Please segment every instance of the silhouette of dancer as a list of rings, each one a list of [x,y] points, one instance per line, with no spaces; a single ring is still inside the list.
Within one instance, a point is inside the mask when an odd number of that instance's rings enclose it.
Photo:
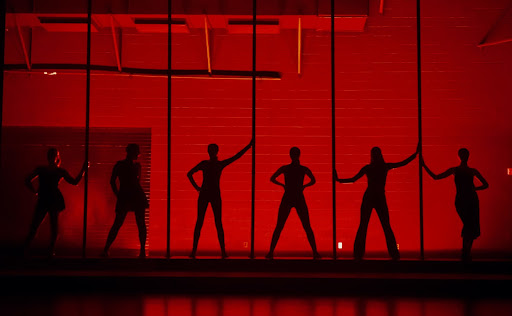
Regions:
[[[190,255],[191,259],[196,257],[198,243],[208,204],[211,204],[212,210],[214,215],[218,238],[222,254],[222,258],[226,258],[227,254],[225,249],[224,234],[222,223],[222,201],[220,191],[220,178],[224,168],[240,158],[249,150],[253,144],[253,139],[249,144],[234,156],[228,159],[220,161],[217,156],[219,149],[218,144],[209,144],[208,147],[209,160],[204,160],[190,170],[187,175],[191,183],[199,193],[198,202],[198,213],[194,233],[193,247]],[[193,176],[197,171],[202,171],[203,175],[202,185],[200,187],[195,181]]]
[[[310,245],[312,249],[314,259],[320,258],[316,245],[314,234],[310,224],[309,214],[303,191],[306,188],[315,184],[316,180],[310,169],[300,164],[299,158],[300,156],[300,149],[293,146],[290,150],[290,157],[292,162],[279,168],[271,177],[270,181],[281,186],[285,189],[279,209],[277,223],[272,238],[269,252],[265,257],[269,259],[273,258],[274,251],[286,221],[293,207],[295,208],[305,231]],[[284,174],[285,183],[278,182],[277,177],[282,174]],[[306,175],[311,179],[307,184],[304,184],[304,179]]]
[[[468,166],[469,152],[466,148],[462,148],[457,152],[461,162],[459,166],[450,168],[441,174],[436,174],[432,172],[421,158],[422,165],[428,174],[435,180],[443,179],[451,175],[454,175],[456,190],[455,206],[458,214],[463,223],[463,228],[461,234],[463,241],[461,260],[471,260],[471,250],[473,242],[476,238],[480,236],[479,209],[479,199],[476,191],[483,190],[488,188],[488,184],[479,171]],[[474,182],[474,177],[478,178],[482,185],[475,187]]]
[[[24,252],[28,251],[30,244],[34,238],[39,227],[47,213],[50,217],[51,233],[50,250],[49,257],[54,256],[55,246],[58,235],[58,214],[65,209],[65,204],[63,196],[59,188],[59,182],[63,179],[70,184],[77,185],[82,178],[88,165],[86,162],[78,174],[74,179],[65,169],[60,168],[61,160],[59,151],[55,148],[48,148],[47,155],[48,165],[37,167],[25,180],[26,186],[34,193],[38,196],[34,215],[30,226],[29,233],[24,243]],[[36,191],[31,182],[38,177],[38,188]]]
[[[335,170],[335,180],[340,183],[353,183],[365,175],[367,175],[368,185],[363,197],[361,208],[360,224],[356,236],[354,246],[354,259],[361,260],[364,255],[367,230],[372,210],[375,209],[379,217],[385,236],[389,255],[394,260],[399,260],[400,256],[397,247],[396,240],[390,225],[389,214],[385,193],[385,187],[388,170],[402,167],[414,160],[418,153],[418,149],[409,157],[401,162],[393,163],[385,163],[380,147],[373,147],[371,150],[371,162],[360,170],[354,177],[346,179],[339,179]]]
[[[129,211],[134,211],[139,234],[140,247],[139,258],[143,258],[146,256],[145,251],[146,237],[147,231],[145,221],[145,209],[149,207],[147,198],[140,184],[141,171],[141,167],[140,163],[136,162],[140,154],[140,149],[138,145],[131,143],[126,148],[126,158],[117,162],[112,171],[110,182],[112,190],[117,197],[117,201],[115,210],[116,216],[113,224],[108,235],[102,256],[107,257],[109,249],[116,237]],[[119,179],[119,190],[117,186],[116,179]]]

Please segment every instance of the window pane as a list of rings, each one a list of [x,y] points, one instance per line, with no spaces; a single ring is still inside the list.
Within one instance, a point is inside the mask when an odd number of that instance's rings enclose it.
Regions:
[[[34,255],[47,255],[51,239],[50,214],[58,214],[58,239],[56,245],[56,256],[81,256],[83,217],[83,180],[76,187],[60,180],[59,189],[63,196],[50,185],[42,185],[38,197],[22,184],[28,175],[39,176],[32,182],[37,190],[41,177],[63,174],[47,163],[48,148],[57,148],[60,153],[61,168],[67,170],[73,178],[78,175],[84,161],[86,76],[84,70],[65,69],[67,64],[86,64],[86,24],[78,23],[71,29],[60,23],[44,23],[43,17],[59,15],[82,19],[86,16],[86,1],[76,2],[70,7],[53,5],[51,1],[43,2],[34,9],[30,1],[9,1],[6,21],[4,92],[2,122],[2,164],[1,173],[2,189],[1,197],[2,219],[1,242],[12,246],[22,244],[27,237],[34,216],[44,217],[29,251]]]

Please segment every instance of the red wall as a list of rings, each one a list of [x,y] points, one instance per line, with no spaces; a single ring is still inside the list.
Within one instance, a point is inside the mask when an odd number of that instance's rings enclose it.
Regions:
[[[511,160],[510,139],[512,131],[507,123],[512,111],[508,105],[512,43],[482,48],[476,46],[506,7],[507,0],[483,1],[428,1],[422,7],[423,126],[425,159],[434,171],[440,172],[457,163],[456,151],[463,146],[471,150],[470,165],[476,167],[490,183],[490,189],[480,192],[482,236],[475,243],[476,252],[510,253],[512,238],[509,227],[512,217],[506,205],[510,205],[511,178],[505,174]],[[268,180],[279,166],[289,162],[288,151],[292,145],[302,149],[301,162],[310,168],[317,178],[318,184],[306,190],[312,225],[320,251],[328,257],[332,248],[330,39],[330,33],[305,31],[303,37],[302,74],[297,76],[296,32],[288,30],[277,35],[258,35],[257,70],[281,71],[282,80],[257,82],[256,215],[256,255],[263,255],[268,249],[282,191]],[[380,146],[387,162],[403,160],[414,151],[417,140],[416,8],[411,1],[386,0],[384,16],[377,13],[378,1],[370,1],[370,15],[364,33],[336,33],[336,157],[339,176],[352,176],[368,161],[371,147]],[[249,142],[251,131],[251,81],[238,80],[176,79],[172,80],[171,157],[171,245],[176,254],[185,255],[190,251],[195,220],[197,194],[186,178],[186,172],[201,160],[207,159],[206,145],[213,142],[219,144],[221,160],[234,154]],[[165,251],[167,140],[167,78],[104,76],[94,74],[91,82],[91,127],[144,127],[152,129],[149,249],[153,255],[161,255]],[[5,77],[3,124],[10,126],[84,126],[85,75],[52,75],[7,73]],[[223,214],[227,248],[233,255],[248,255],[250,236],[250,190],[251,162],[249,153],[224,171],[222,180]],[[454,208],[454,187],[452,178],[437,182],[425,177],[425,247],[430,257],[446,254],[455,257],[461,242],[460,233],[461,225]],[[418,161],[391,173],[388,178],[387,194],[392,226],[403,255],[416,257],[419,251]],[[337,241],[344,243],[339,255],[349,257],[359,220],[359,209],[366,181],[362,179],[356,184],[337,185]],[[123,56],[123,65],[132,67],[166,68],[166,36],[123,34],[126,51]],[[231,35],[218,32],[213,40],[212,57],[214,69],[251,70],[251,35]],[[173,40],[173,69],[206,69],[202,32],[176,35]],[[305,256],[311,253],[297,216],[292,212],[276,250],[277,255]],[[108,31],[93,35],[93,59],[104,65],[116,65]],[[82,62],[84,45],[73,54],[68,46],[56,43],[51,47],[33,42],[33,49],[41,62],[56,51],[69,51],[61,57],[68,62]],[[212,214],[209,209],[199,246],[199,254],[219,254]],[[367,250],[376,255],[386,251],[381,227],[374,213],[369,226]],[[17,45],[11,34],[6,34],[10,47]],[[133,235],[133,250],[139,246]]]

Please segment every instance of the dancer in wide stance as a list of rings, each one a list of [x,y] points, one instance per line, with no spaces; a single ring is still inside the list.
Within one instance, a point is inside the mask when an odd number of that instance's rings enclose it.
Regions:
[[[390,225],[389,214],[385,193],[385,187],[388,170],[402,167],[414,160],[418,153],[418,150],[408,158],[400,162],[394,163],[385,163],[380,147],[373,147],[371,150],[371,159],[370,163],[362,168],[354,177],[345,179],[339,179],[335,171],[335,180],[340,183],[353,183],[365,175],[367,175],[368,185],[363,197],[361,208],[360,223],[355,240],[354,247],[354,258],[359,261],[364,257],[367,231],[372,209],[376,210],[383,228],[390,257],[394,260],[399,260],[400,256],[397,246],[396,240]]]
[[[117,198],[115,210],[116,216],[113,224],[108,235],[102,256],[107,258],[110,247],[114,241],[129,211],[134,212],[139,235],[140,249],[139,258],[146,258],[145,247],[147,230],[145,220],[145,211],[149,206],[147,198],[140,184],[141,171],[141,167],[140,163],[136,161],[140,154],[140,149],[138,145],[131,143],[126,148],[126,158],[117,162],[112,171],[110,183],[113,192]],[[119,179],[119,189],[117,185],[116,179]]]
[[[210,159],[201,162],[190,170],[187,175],[191,183],[199,193],[198,202],[198,214],[194,232],[193,247],[190,257],[195,259],[202,226],[208,205],[210,204],[214,215],[218,238],[221,250],[221,254],[222,258],[226,258],[227,254],[225,249],[224,234],[222,223],[222,201],[220,191],[220,179],[223,169],[240,158],[250,149],[253,144],[253,139],[251,142],[239,152],[231,158],[224,160],[219,160],[218,157],[219,148],[217,144],[212,144],[208,145],[208,152]],[[197,171],[202,171],[203,177],[202,185],[200,187],[195,181],[193,176]]]
[[[279,209],[277,223],[272,238],[269,252],[265,257],[269,259],[273,258],[275,248],[279,239],[281,233],[292,208],[295,208],[305,231],[310,245],[312,249],[314,259],[320,258],[316,245],[314,234],[310,224],[309,214],[303,191],[306,188],[315,184],[316,180],[310,169],[300,164],[299,158],[300,156],[300,149],[293,146],[290,150],[291,163],[280,167],[271,177],[270,181],[283,187],[285,191],[283,195]],[[284,183],[278,181],[277,179],[282,173],[284,176]],[[304,185],[304,179],[306,175],[309,177],[310,181]]]
[[[66,170],[60,167],[61,163],[60,152],[55,148],[50,148],[47,152],[48,165],[37,167],[25,180],[26,186],[34,193],[38,196],[34,215],[30,226],[29,233],[24,244],[24,251],[27,252],[31,242],[34,238],[38,228],[47,214],[49,214],[51,230],[50,250],[49,255],[51,258],[54,254],[56,241],[58,236],[58,219],[59,213],[65,209],[65,204],[63,196],[59,188],[59,182],[63,179],[70,184],[77,185],[82,178],[89,164],[85,163],[77,176],[73,178]],[[38,180],[38,189],[36,190],[31,182],[37,178]]]
[[[461,234],[463,241],[461,259],[465,261],[471,260],[471,250],[473,242],[476,238],[480,236],[479,209],[479,199],[476,191],[483,190],[488,188],[488,184],[479,171],[468,166],[469,152],[466,148],[462,148],[457,152],[461,162],[459,166],[453,167],[440,174],[433,173],[421,159],[423,166],[426,171],[434,180],[439,180],[454,174],[454,178],[456,189],[456,193],[455,204],[456,210],[463,224],[463,228]],[[480,186],[475,187],[474,181],[475,176],[481,182]]]

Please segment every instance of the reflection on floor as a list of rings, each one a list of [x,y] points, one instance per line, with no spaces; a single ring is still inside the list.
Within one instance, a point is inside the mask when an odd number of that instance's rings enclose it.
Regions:
[[[92,295],[13,296],[3,296],[0,300],[1,315],[42,315],[65,316],[73,315],[90,316],[216,316],[343,316],[458,316],[510,315],[512,309],[512,300],[500,299],[463,299],[405,298],[390,297],[384,298],[347,297],[316,297],[306,296],[292,297],[238,296],[177,296],[155,295],[127,295],[121,296],[96,294]]]

